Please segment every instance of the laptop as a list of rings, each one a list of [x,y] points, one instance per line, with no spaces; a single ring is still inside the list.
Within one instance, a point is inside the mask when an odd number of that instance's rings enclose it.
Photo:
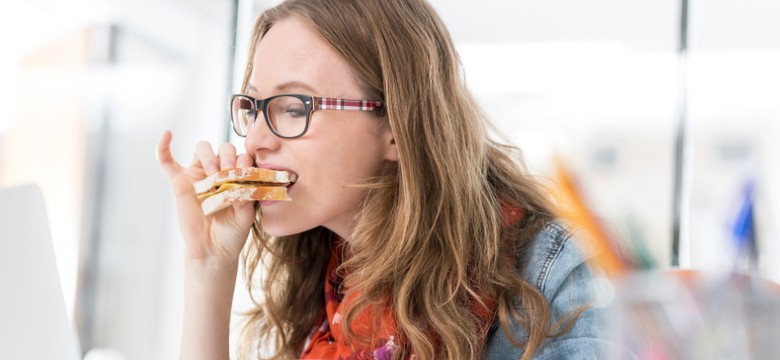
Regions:
[[[81,358],[79,346],[74,329],[69,320],[57,270],[43,198],[38,187],[30,184],[0,189],[0,359],[57,360],[77,360]]]

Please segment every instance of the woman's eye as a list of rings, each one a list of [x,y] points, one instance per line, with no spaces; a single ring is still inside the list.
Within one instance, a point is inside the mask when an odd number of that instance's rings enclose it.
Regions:
[[[255,110],[247,109],[239,109],[238,111],[238,115],[242,118],[246,119],[248,121],[255,118],[256,116],[256,112]]]
[[[296,107],[291,107],[286,110],[286,112],[290,117],[294,118],[305,117],[306,113],[304,108]]]

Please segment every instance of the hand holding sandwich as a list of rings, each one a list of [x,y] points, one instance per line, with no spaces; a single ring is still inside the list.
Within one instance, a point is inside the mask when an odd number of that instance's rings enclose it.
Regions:
[[[184,311],[180,358],[185,359],[225,359],[229,357],[228,347],[230,315],[240,253],[246,241],[255,216],[254,201],[232,201],[252,199],[255,192],[246,190],[245,184],[230,184],[229,177],[220,176],[220,170],[233,169],[238,173],[243,169],[252,167],[253,161],[246,153],[237,157],[235,147],[229,144],[223,144],[215,156],[210,143],[202,142],[197,145],[193,162],[187,167],[181,165],[173,158],[170,148],[172,134],[167,130],[157,144],[157,158],[173,190],[181,229],[185,244],[184,300]],[[247,199],[246,192],[251,192]]]
[[[193,162],[189,167],[182,166],[173,157],[170,150],[172,134],[166,130],[158,144],[158,159],[174,192],[181,229],[185,242],[186,258],[196,260],[211,260],[236,262],[255,218],[255,210],[253,201],[230,202],[220,201],[218,209],[214,204],[210,209],[201,203],[209,200],[213,203],[219,197],[225,199],[236,193],[236,189],[222,189],[219,196],[212,196],[219,193],[213,190],[209,197],[204,194],[199,198],[195,185],[205,181],[210,174],[212,180],[216,178],[220,169],[249,168],[254,163],[247,154],[236,156],[236,150],[231,144],[223,144],[215,155],[209,143],[203,141],[197,145]],[[214,190],[218,190],[220,183],[215,183]],[[238,200],[252,200],[246,197]],[[206,197],[215,198],[202,200]]]

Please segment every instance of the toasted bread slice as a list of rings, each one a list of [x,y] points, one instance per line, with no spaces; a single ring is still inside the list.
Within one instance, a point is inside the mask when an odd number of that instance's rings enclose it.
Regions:
[[[291,201],[287,193],[287,188],[283,186],[258,186],[238,184],[224,184],[214,193],[201,202],[201,206],[204,213],[207,216],[225,208],[235,203],[243,201],[257,201],[270,200]]]

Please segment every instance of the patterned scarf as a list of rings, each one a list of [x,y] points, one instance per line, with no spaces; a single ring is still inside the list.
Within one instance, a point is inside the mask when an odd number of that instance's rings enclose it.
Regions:
[[[371,326],[376,323],[373,317],[373,312],[366,308],[356,315],[351,324],[352,333],[361,338],[370,339],[373,344],[367,348],[358,348],[349,344],[343,333],[343,311],[352,300],[360,296],[359,291],[353,291],[345,298],[342,288],[342,278],[336,270],[342,261],[343,239],[334,240],[333,251],[326,269],[326,279],[324,287],[325,297],[325,308],[321,324],[313,329],[302,354],[300,359],[379,360],[390,360],[395,352],[400,350],[405,344],[403,334],[398,333],[395,318],[392,309],[385,309],[377,324],[381,324],[379,329]],[[486,342],[489,330],[493,322],[496,305],[494,299],[483,299],[488,309],[475,301],[471,305],[472,310],[479,320],[477,334],[483,334]],[[513,225],[523,217],[523,211],[515,207],[509,207],[502,203],[501,221],[503,226]]]

